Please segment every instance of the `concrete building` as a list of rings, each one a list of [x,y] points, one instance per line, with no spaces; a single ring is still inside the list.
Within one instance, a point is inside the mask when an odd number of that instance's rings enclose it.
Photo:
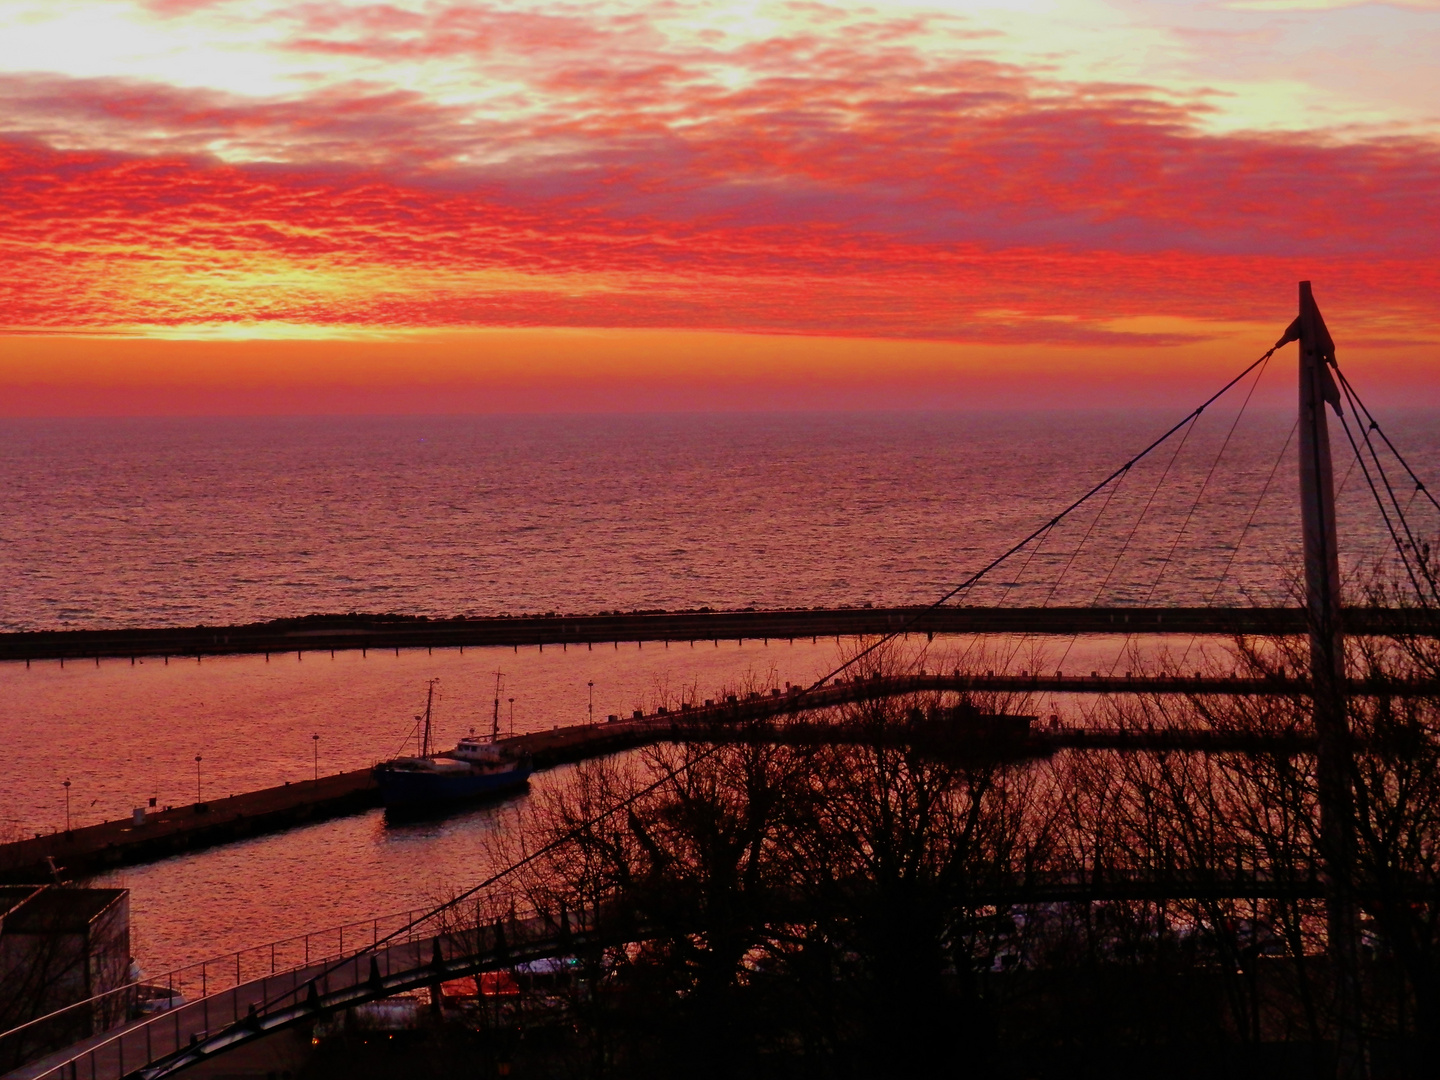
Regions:
[[[68,1044],[124,1020],[127,1003],[119,994],[7,1038],[3,1033],[37,1018],[125,985],[130,974],[129,890],[112,888],[83,888],[59,885],[0,885],[0,1072],[53,1047]]]

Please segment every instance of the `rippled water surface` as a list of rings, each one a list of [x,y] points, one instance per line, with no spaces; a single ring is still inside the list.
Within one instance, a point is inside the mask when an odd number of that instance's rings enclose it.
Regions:
[[[0,422],[0,629],[235,623],[319,611],[386,611],[435,615],[662,608],[914,603],[933,599],[1051,517],[1174,422],[1168,414],[1050,414]],[[121,816],[150,796],[169,803],[293,780],[321,771],[361,767],[400,748],[430,678],[440,677],[442,739],[489,722],[495,670],[504,671],[503,722],[523,731],[586,719],[592,687],[597,716],[672,700],[686,689],[808,681],[836,660],[836,642],[484,650],[223,658],[0,665],[0,827],[14,835],[63,826],[63,779],[71,778],[71,815],[78,824]],[[1251,412],[1230,432],[1235,413],[1217,409],[1156,454],[965,597],[969,603],[1227,603],[1281,599],[1298,545],[1293,442],[1282,456],[1293,417]],[[486,863],[486,833],[505,826],[507,811],[488,809],[421,826],[394,827],[371,813],[145,866],[117,875],[133,889],[137,955],[152,969],[328,923],[408,907],[475,878]],[[1342,538],[1348,568],[1383,554],[1388,540],[1360,473],[1336,435]],[[1440,417],[1417,413],[1396,417],[1390,430],[1426,475],[1440,479]],[[1069,666],[1111,664],[1125,643],[1098,638],[1072,647]]]
[[[387,611],[440,614],[915,601],[931,598],[1038,525],[1142,447],[1175,419],[1167,414],[1049,414],[691,417],[38,421],[0,423],[0,556],[4,565],[0,628],[228,623],[323,611]],[[1211,468],[1234,414],[1206,414],[1176,457],[1177,439],[1130,472],[1053,600],[1177,601],[1218,576],[1270,473],[1292,422],[1288,415],[1247,414],[1212,474]],[[1274,588],[1276,562],[1294,545],[1294,445],[1275,476],[1226,587]],[[1042,597],[1091,521],[1083,514],[1055,531],[1021,577],[1028,598]],[[1436,424],[1418,413],[1397,419],[1396,432],[1423,465],[1436,463]],[[1174,568],[1155,585],[1155,569],[1208,477]],[[1108,558],[1124,546],[1126,555],[1107,581]],[[1357,474],[1345,495],[1369,498]],[[1151,508],[1127,547],[1138,511]]]

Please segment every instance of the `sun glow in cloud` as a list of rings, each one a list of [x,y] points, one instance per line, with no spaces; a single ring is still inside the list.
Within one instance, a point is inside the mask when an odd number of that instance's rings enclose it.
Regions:
[[[1351,7],[1082,0],[871,8],[811,3],[291,3],[155,0],[146,3],[0,0],[0,245],[9,271],[0,283],[1,319],[11,334],[108,334],[219,339],[365,339],[501,327],[734,332],[1072,348],[1178,348],[1225,339],[1236,324],[1270,328],[1300,277],[1314,278],[1354,345],[1434,352],[1440,249],[1440,83],[1430,59],[1440,20],[1429,4],[1365,6],[1363,32]]]

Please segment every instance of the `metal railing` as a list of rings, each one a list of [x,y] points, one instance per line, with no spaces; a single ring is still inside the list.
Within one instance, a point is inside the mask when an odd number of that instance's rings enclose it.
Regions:
[[[582,921],[565,914],[563,936],[555,918],[527,909],[520,913],[512,904],[504,920],[486,920],[485,913],[497,909],[495,896],[462,908],[441,908],[355,923],[277,943],[303,947],[309,937],[310,960],[284,970],[276,969],[236,983],[229,967],[223,989],[207,982],[205,995],[71,1048],[58,1059],[38,1063],[22,1073],[34,1080],[116,1080],[217,1039],[226,1045],[272,1026],[293,1022],[297,1014],[381,996],[449,977],[439,965],[461,963],[480,954],[567,936]],[[339,950],[342,932],[356,934],[354,950],[321,956],[323,937],[329,936]],[[240,952],[242,974],[245,954],[268,954],[268,945]],[[382,928],[388,920],[393,926],[387,937]]]
[[[13,1070],[46,1053],[138,1020],[148,1013],[162,1013],[193,1001],[200,1001],[251,982],[326,963],[375,944],[398,931],[413,932],[430,908],[418,908],[338,925],[253,946],[132,981],[35,1018],[0,1033],[0,1069]]]

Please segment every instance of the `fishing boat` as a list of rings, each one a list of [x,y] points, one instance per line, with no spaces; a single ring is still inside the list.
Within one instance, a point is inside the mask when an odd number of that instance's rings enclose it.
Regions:
[[[500,673],[497,674],[494,714],[491,733],[488,737],[472,735],[461,739],[452,751],[436,752],[432,749],[432,715],[435,680],[429,682],[425,712],[416,721],[424,726],[419,756],[394,758],[374,766],[374,773],[385,807],[396,809],[422,810],[496,795],[526,787],[533,768],[529,755],[514,752],[499,742]]]

